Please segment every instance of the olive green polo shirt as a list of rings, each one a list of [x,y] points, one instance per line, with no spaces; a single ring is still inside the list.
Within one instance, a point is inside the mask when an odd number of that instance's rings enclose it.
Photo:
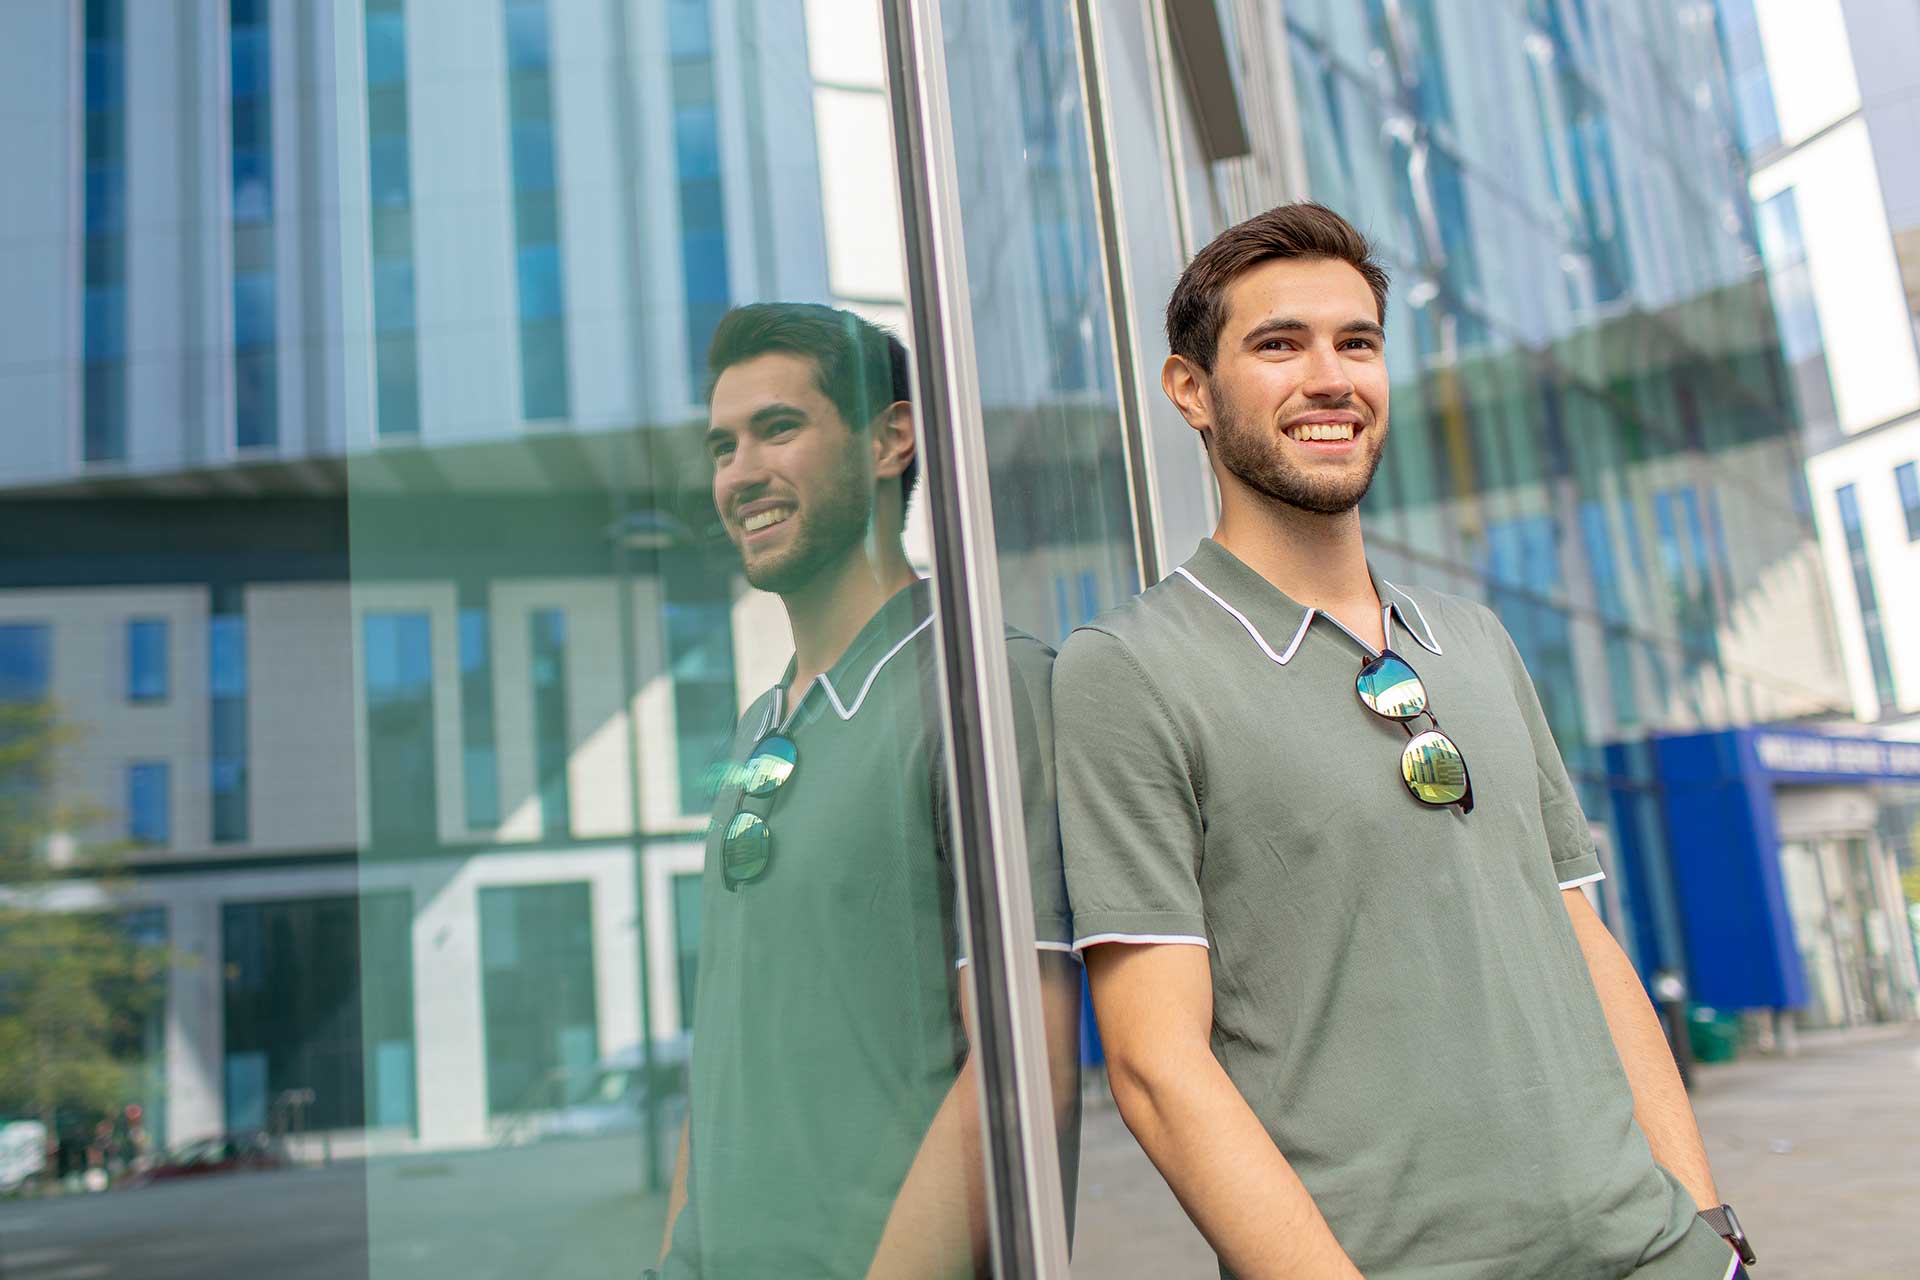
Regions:
[[[703,883],[702,926],[690,1072],[690,1201],[676,1224],[668,1277],[863,1277],[900,1186],[967,1053],[956,968],[964,958],[946,816],[946,785],[929,589],[923,581],[896,594],[861,631],[840,659],[795,698],[784,696],[794,670],[746,709],[729,758],[744,764],[758,741],[777,726],[797,747],[797,768],[772,797],[749,802],[773,830],[772,860],[764,877],[729,890],[721,870],[721,832],[743,803],[737,769],[727,770],[714,801]],[[1067,953],[1071,943],[1055,816],[1050,677],[1052,650],[1030,636],[1009,633],[1008,652],[1038,939],[1042,947]]]
[[[1468,600],[1376,582],[1390,645],[1420,673],[1439,723],[1466,757],[1476,806],[1469,815],[1416,802],[1399,776],[1406,731],[1359,702],[1354,679],[1372,650],[1330,616],[1296,603],[1211,539],[1171,577],[1068,637],[1054,669],[1061,821],[1077,944],[1176,942],[1209,947],[1213,994],[1212,1049],[1359,1267],[1370,1278],[1722,1276],[1733,1255],[1695,1216],[1689,1193],[1653,1161],[1560,891],[1601,876],[1590,832],[1520,657],[1493,614]]]

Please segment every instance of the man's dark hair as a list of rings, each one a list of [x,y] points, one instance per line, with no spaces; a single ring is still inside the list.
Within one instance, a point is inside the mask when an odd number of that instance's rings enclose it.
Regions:
[[[1256,264],[1273,259],[1334,259],[1351,265],[1367,282],[1375,298],[1379,323],[1385,323],[1389,278],[1366,238],[1340,215],[1315,202],[1283,204],[1225,230],[1190,260],[1172,293],[1166,312],[1166,333],[1170,350],[1211,373],[1227,314],[1226,293],[1233,281]]]
[[[816,384],[852,430],[861,432],[892,403],[911,399],[908,353],[900,341],[885,330],[845,310],[809,303],[773,302],[738,306],[724,314],[709,344],[707,399],[724,370],[764,354],[779,352],[808,357],[814,365]],[[920,464],[917,454],[900,477],[903,503],[912,497]]]

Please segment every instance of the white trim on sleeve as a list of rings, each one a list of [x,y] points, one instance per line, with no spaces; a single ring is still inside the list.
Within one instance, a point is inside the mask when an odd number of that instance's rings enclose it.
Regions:
[[[1606,873],[1603,871],[1559,883],[1558,888],[1564,890],[1575,888],[1600,881],[1606,878]]]
[[[1048,941],[1036,941],[1035,948],[1040,951],[1057,952],[1068,954],[1077,960],[1081,959],[1073,944]],[[961,957],[956,960],[955,965],[956,971],[967,966],[970,962],[970,957]]]
[[[1119,932],[1109,932],[1076,939],[1072,946],[1075,951],[1082,951],[1091,946],[1107,943],[1116,943],[1140,945],[1157,944],[1186,944],[1209,948],[1208,939],[1197,935],[1139,934]]]

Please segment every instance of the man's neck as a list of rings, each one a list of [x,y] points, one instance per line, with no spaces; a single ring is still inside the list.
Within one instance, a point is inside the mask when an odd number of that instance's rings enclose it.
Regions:
[[[1358,508],[1334,515],[1304,511],[1259,495],[1243,494],[1224,502],[1222,516],[1213,536],[1218,543],[1292,599],[1330,614],[1377,649],[1385,644],[1379,601],[1368,570]]]
[[[889,599],[917,579],[896,537],[879,541],[865,540],[838,563],[822,571],[800,590],[781,596],[789,617],[795,648],[794,696],[840,659],[859,632]]]

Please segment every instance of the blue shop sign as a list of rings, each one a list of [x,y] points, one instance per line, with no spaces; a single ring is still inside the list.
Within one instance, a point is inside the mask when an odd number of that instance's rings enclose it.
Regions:
[[[1807,1004],[1808,994],[1782,878],[1774,797],[1776,786],[1920,781],[1920,743],[1832,736],[1795,729],[1747,728],[1653,741],[1695,1001],[1724,1008],[1793,1008]]]

